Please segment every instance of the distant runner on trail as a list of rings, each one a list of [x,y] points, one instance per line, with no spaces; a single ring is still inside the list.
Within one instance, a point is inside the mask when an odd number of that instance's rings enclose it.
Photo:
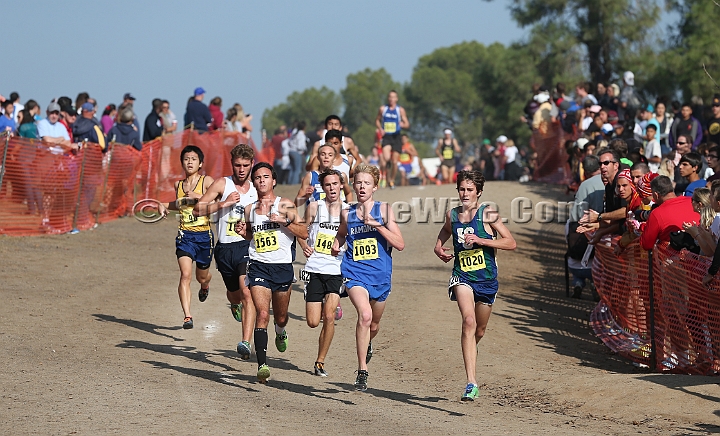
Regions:
[[[245,220],[245,207],[258,199],[257,191],[250,181],[250,173],[254,158],[254,151],[249,145],[241,144],[234,147],[231,152],[232,176],[220,178],[211,185],[195,207],[194,214],[208,216],[218,212],[218,223],[217,232],[218,242],[215,246],[214,253],[217,268],[221,275],[225,284],[227,297],[232,315],[238,322],[242,322],[242,339],[236,346],[242,360],[249,360],[251,352],[250,344],[255,324],[255,311],[250,290],[246,284],[247,264],[249,257],[249,242],[235,231],[237,223]]]
[[[398,105],[398,93],[392,89],[388,94],[387,100],[388,104],[380,107],[376,119],[376,127],[383,131],[382,146],[382,155],[384,160],[389,167],[386,174],[387,183],[393,190],[398,167],[399,156],[402,151],[402,146],[401,129],[409,129],[410,125],[404,108]]]
[[[189,145],[182,149],[180,159],[187,178],[175,183],[176,201],[168,204],[161,204],[159,212],[165,217],[169,209],[181,211],[181,219],[176,240],[176,254],[181,273],[178,292],[185,318],[183,324],[184,329],[193,329],[193,320],[190,310],[191,293],[190,288],[193,261],[196,261],[196,279],[202,285],[198,295],[200,302],[204,302],[208,297],[211,274],[209,270],[212,259],[213,239],[213,234],[207,217],[198,217],[193,214],[193,207],[213,182],[210,176],[199,175],[199,171],[202,167],[204,158],[202,150],[198,146]]]
[[[516,242],[496,211],[478,203],[486,180],[480,171],[459,171],[457,178],[457,188],[461,205],[447,212],[445,223],[439,233],[434,252],[445,263],[455,258],[451,277],[448,286],[448,293],[451,301],[457,301],[462,317],[462,328],[461,345],[467,377],[467,385],[461,398],[462,401],[473,401],[478,395],[478,387],[476,379],[476,362],[478,351],[477,345],[484,335],[498,290],[497,269],[495,258],[496,249],[515,250]],[[451,236],[453,241],[453,254],[447,254],[452,249],[442,247]]]
[[[341,270],[347,292],[358,313],[358,319],[356,327],[356,343],[358,362],[358,368],[355,389],[363,391],[367,389],[368,365],[373,353],[371,340],[377,335],[381,318],[391,289],[392,267],[392,249],[403,250],[405,246],[401,232],[395,220],[392,208],[386,203],[373,200],[373,193],[377,190],[380,175],[377,167],[362,163],[355,166],[353,185],[358,202],[342,212],[340,226],[333,244],[331,253],[334,257],[340,254],[342,246],[347,242],[347,247],[342,261]]]

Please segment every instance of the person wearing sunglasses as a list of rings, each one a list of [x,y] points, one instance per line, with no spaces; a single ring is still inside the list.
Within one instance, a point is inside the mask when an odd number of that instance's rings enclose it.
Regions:
[[[608,148],[598,151],[598,156],[600,163],[600,170],[601,178],[605,186],[605,201],[603,211],[588,210],[579,221],[578,233],[584,233],[590,231],[597,231],[590,243],[593,244],[599,241],[602,236],[618,231],[620,222],[626,218],[626,201],[617,195],[617,178],[620,168],[620,161],[619,154],[615,150]]]
[[[713,181],[720,180],[720,146],[713,144],[708,150],[707,159],[708,165],[715,173],[707,179],[706,187],[710,188]]]

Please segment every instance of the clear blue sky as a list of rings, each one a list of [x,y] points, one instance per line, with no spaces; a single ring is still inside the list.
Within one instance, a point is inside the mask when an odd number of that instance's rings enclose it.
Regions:
[[[319,0],[299,1],[147,1],[127,0],[119,2],[95,1],[43,2],[11,2],[3,6],[4,30],[11,38],[6,41],[5,68],[0,93],[7,97],[10,92],[17,91],[23,102],[30,98],[37,100],[44,109],[53,97],[66,95],[74,99],[80,91],[87,91],[103,107],[109,103],[120,103],[124,92],[132,92],[137,99],[135,109],[142,121],[149,112],[152,98],[167,98],[178,118],[182,119],[186,102],[195,87],[201,86],[207,90],[206,101],[215,96],[223,97],[223,111],[237,101],[254,117],[255,139],[259,141],[260,121],[264,109],[281,103],[293,91],[324,85],[336,91],[344,87],[347,75],[369,67],[375,69],[383,67],[398,81],[407,82],[419,57],[437,48],[473,39],[488,45],[493,42],[510,43],[527,34],[512,21],[505,1],[367,0],[352,2]]]

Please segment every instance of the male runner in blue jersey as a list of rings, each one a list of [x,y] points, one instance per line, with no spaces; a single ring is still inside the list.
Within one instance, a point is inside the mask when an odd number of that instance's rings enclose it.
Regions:
[[[410,125],[404,108],[398,105],[398,95],[395,90],[391,90],[388,94],[388,104],[380,107],[376,119],[376,127],[383,131],[382,146],[382,154],[385,161],[389,167],[386,174],[387,181],[391,189],[394,189],[394,183],[397,172],[400,153],[402,152],[402,145],[401,129],[409,129]]]

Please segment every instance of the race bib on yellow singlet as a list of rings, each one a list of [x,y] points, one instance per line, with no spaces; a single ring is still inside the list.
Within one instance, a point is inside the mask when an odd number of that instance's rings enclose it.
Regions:
[[[443,158],[449,160],[449,159],[453,159],[454,154],[452,148],[445,148],[443,151]]]
[[[477,249],[460,251],[458,255],[458,260],[462,271],[467,272],[475,271],[485,269],[486,265],[484,257],[484,252],[482,248]]]
[[[397,123],[395,122],[384,122],[384,132],[392,134],[397,132]]]
[[[207,217],[198,217],[193,214],[193,208],[184,208],[180,210],[181,216],[181,221],[183,225],[187,227],[198,226],[207,224]]]
[[[314,249],[317,252],[328,255],[331,255],[331,250],[335,237],[332,235],[320,232],[318,232],[316,236],[315,244]]]
[[[379,258],[378,246],[376,238],[366,238],[353,241],[353,260],[373,260]]]
[[[269,230],[265,231],[255,232],[253,236],[255,247],[256,252],[261,253],[274,251],[279,249],[278,230]]]

